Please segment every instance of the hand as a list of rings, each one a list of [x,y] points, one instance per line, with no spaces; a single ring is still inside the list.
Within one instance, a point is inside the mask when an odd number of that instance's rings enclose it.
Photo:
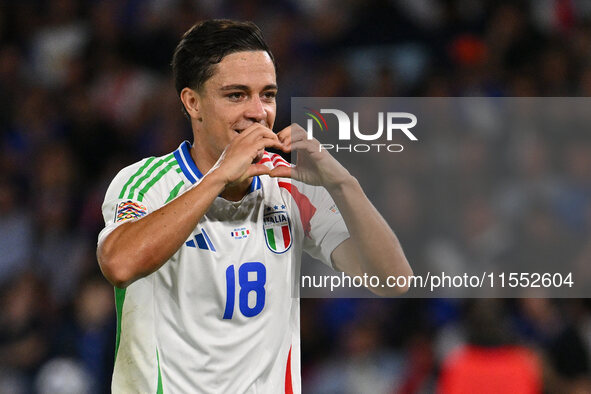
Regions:
[[[225,149],[216,163],[210,171],[214,171],[222,177],[226,185],[238,184],[251,177],[270,173],[270,169],[262,164],[255,164],[261,159],[266,147],[272,147],[283,150],[285,149],[284,145],[273,131],[266,127],[258,123],[254,124],[243,130]]]
[[[268,174],[273,177],[285,177],[295,179],[311,185],[323,186],[328,190],[341,185],[351,177],[348,171],[326,150],[321,148],[319,141],[315,139],[309,139],[305,130],[299,125],[295,123],[278,132],[277,137],[283,146],[283,150],[287,152],[292,151],[297,152],[297,165],[293,167],[276,167]]]

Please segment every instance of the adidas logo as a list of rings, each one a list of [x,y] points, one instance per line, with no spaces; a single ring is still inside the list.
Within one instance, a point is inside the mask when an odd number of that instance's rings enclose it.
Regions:
[[[202,249],[211,251],[216,252],[216,250],[211,241],[204,228],[202,232],[194,235],[195,236],[184,244],[189,247]]]

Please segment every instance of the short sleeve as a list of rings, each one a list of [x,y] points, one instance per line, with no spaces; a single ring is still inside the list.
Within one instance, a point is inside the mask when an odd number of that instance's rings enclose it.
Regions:
[[[115,229],[122,224],[132,220],[136,220],[159,208],[157,201],[153,201],[150,197],[140,192],[139,187],[142,181],[142,176],[150,159],[145,159],[139,162],[125,168],[118,173],[108,187],[102,207],[102,212],[105,223],[105,226],[98,236],[98,242],[99,244]]]
[[[318,186],[312,186],[297,182],[293,182],[292,187],[292,194],[298,206],[304,227],[304,238],[303,247],[306,252],[312,256],[320,260],[329,267],[334,268],[331,259],[331,254],[337,246],[350,237],[348,230],[338,209],[332,198],[325,188]]]

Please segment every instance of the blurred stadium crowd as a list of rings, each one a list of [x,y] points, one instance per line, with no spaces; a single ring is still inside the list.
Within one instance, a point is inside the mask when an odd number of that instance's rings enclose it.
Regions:
[[[108,184],[119,169],[146,156],[170,152],[191,135],[171,82],[169,62],[180,35],[197,20],[218,17],[252,20],[261,27],[279,64],[278,129],[290,123],[290,96],[591,96],[591,3],[581,0],[494,1],[490,0],[243,0],[239,1],[125,0],[24,0],[0,2],[0,393],[108,393],[115,343],[115,317],[112,287],[101,276],[95,256],[96,238],[103,225],[100,207]],[[484,371],[499,371],[498,390],[591,393],[591,303],[585,299],[532,299],[504,300],[408,299],[390,300],[302,299],[303,386],[306,393],[406,393],[451,392]],[[591,264],[591,134],[586,130],[562,143],[541,134],[505,140],[501,152],[493,136],[457,132],[455,150],[424,151],[410,164],[392,169],[392,163],[382,163],[382,170],[395,173],[396,181],[380,186],[384,215],[400,238],[410,262],[441,257],[453,262],[500,258],[508,247],[508,236],[527,253],[519,258],[556,265],[568,259]],[[442,202],[431,189],[434,184],[454,191]],[[448,154],[446,171],[433,171],[439,153]],[[444,208],[446,213],[433,222],[430,214]]]

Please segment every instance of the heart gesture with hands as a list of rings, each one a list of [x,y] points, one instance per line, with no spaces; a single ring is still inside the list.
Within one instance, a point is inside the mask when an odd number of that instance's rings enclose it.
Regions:
[[[315,139],[308,139],[307,134],[303,128],[295,123],[285,128],[276,134],[268,128],[261,124],[255,123],[236,136],[223,152],[211,171],[216,170],[217,173],[222,175],[225,182],[228,186],[237,185],[251,177],[259,175],[267,175],[274,177],[292,178],[310,185],[323,186],[329,190],[341,184],[350,176],[349,172],[335,159],[326,150],[322,150],[319,141]],[[281,166],[271,169],[264,165],[258,163],[262,158],[265,148],[271,147],[287,152],[297,152],[297,165],[290,167]]]

